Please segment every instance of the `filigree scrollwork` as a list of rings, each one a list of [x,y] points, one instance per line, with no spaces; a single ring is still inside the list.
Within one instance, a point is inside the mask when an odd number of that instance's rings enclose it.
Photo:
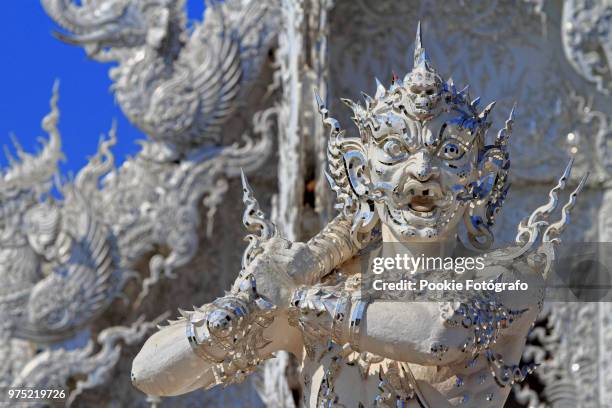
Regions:
[[[89,1],[79,5],[70,0],[43,0],[42,4],[49,15],[67,34],[60,34],[59,38],[69,43],[83,46],[91,58],[103,61],[117,60],[120,64],[111,71],[116,97],[126,116],[154,141],[167,145],[171,149],[165,151],[165,160],[175,160],[194,148],[222,144],[221,127],[236,108],[238,100],[244,96],[248,84],[256,77],[273,35],[277,11],[263,2],[252,1],[239,9],[228,4],[212,2],[206,9],[205,23],[195,25],[193,30],[187,30],[184,3],[153,0],[129,1],[125,0]]]
[[[584,79],[595,84],[597,89],[608,95],[612,87],[612,31],[610,27],[612,20],[612,6],[605,1],[599,0],[592,1],[578,0],[565,0],[563,4],[563,14],[561,22],[561,32],[565,54],[570,64]]]
[[[263,336],[263,330],[271,324],[274,318],[272,313],[276,307],[257,292],[257,284],[255,276],[249,269],[250,264],[262,251],[261,244],[276,236],[276,227],[268,220],[260,209],[244,173],[242,173],[244,211],[243,222],[248,231],[260,234],[251,234],[246,237],[249,244],[244,253],[242,268],[230,292],[213,302],[191,312],[181,311],[183,318],[170,323],[186,322],[186,331],[187,337],[195,353],[212,364],[215,381],[210,387],[221,384],[225,385],[242,381],[257,368],[261,362],[272,356],[261,353],[262,349],[271,342]],[[216,357],[211,350],[222,350],[223,357]]]
[[[69,352],[49,351],[38,366],[32,353],[15,354],[16,344],[59,345],[76,335],[87,336],[87,331],[118,297],[123,297],[123,288],[145,256],[149,256],[150,276],[144,279],[142,292],[132,305],[136,309],[160,276],[172,277],[176,269],[190,261],[199,247],[200,207],[205,204],[209,236],[212,231],[214,215],[228,186],[228,179],[257,169],[272,151],[274,109],[262,110],[253,117],[254,130],[262,139],[245,136],[243,142],[225,146],[220,132],[260,71],[274,32],[275,11],[256,1],[245,7],[230,2],[207,8],[207,22],[187,31],[183,2],[133,1],[90,1],[79,4],[62,0],[42,1],[47,12],[63,28],[74,36],[60,35],[63,40],[83,46],[91,58],[102,61],[117,60],[119,65],[111,70],[116,97],[128,118],[152,139],[143,143],[141,152],[116,169],[112,149],[117,137],[114,124],[107,138],[101,140],[98,151],[71,181],[56,182],[57,196],[50,193],[53,177],[57,175],[57,162],[62,158],[60,133],[58,129],[57,86],[51,101],[51,112],[42,122],[50,138],[38,155],[29,155],[16,145],[18,160],[12,160],[0,179],[2,233],[0,237],[2,288],[0,292],[0,312],[4,318],[2,354],[12,361],[2,373],[1,383],[8,386],[29,359],[28,367],[38,367],[37,378],[45,386],[60,362],[74,367],[74,373],[58,372],[58,387],[74,374],[90,376],[78,390],[101,386],[109,377],[105,374],[117,364],[120,347],[109,344],[109,357],[94,357],[92,344]]]

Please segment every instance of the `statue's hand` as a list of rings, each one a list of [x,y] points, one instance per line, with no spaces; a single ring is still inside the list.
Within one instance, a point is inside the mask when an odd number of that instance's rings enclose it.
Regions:
[[[305,243],[294,243],[282,238],[274,237],[262,244],[263,252],[259,253],[247,268],[247,272],[252,273],[255,278],[257,293],[268,300],[280,309],[286,309],[292,294],[298,285],[305,283],[308,277],[311,276],[317,265],[315,257]]]

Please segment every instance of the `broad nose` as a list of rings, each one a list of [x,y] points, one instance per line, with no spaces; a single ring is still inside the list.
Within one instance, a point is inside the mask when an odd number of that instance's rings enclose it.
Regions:
[[[406,173],[413,178],[423,182],[439,177],[439,168],[433,163],[433,158],[429,152],[425,150],[419,150],[413,155],[406,168]]]

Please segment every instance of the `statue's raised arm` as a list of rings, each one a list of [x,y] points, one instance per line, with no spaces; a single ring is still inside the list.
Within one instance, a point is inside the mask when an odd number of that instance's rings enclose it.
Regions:
[[[316,99],[325,124],[331,128],[328,145],[329,182],[337,195],[340,214],[307,243],[291,243],[276,235],[275,227],[264,218],[244,177],[245,224],[252,233],[239,276],[227,295],[189,313],[151,337],[133,363],[133,381],[139,389],[154,395],[176,395],[199,388],[240,381],[276,350],[291,351],[299,360],[305,407],[452,407],[503,407],[513,383],[523,380],[536,365],[519,365],[526,338],[544,300],[544,279],[552,265],[554,247],[569,220],[569,214],[587,177],[583,178],[562,209],[560,221],[548,220],[559,202],[558,195],[569,179],[571,162],[549,195],[550,200],[519,225],[517,240],[509,247],[489,251],[494,237],[491,229],[508,193],[510,160],[507,146],[512,130],[514,109],[490,145],[486,142],[493,102],[480,110],[479,98],[471,99],[466,89],[458,91],[451,80],[445,82],[434,69],[422,45],[420,26],[415,41],[414,68],[402,79],[395,77],[388,90],[378,80],[375,97],[365,96],[365,107],[347,100],[360,136],[348,138],[338,122],[330,116],[320,96]],[[419,282],[466,284],[446,289],[442,297]],[[383,296],[399,289],[383,288],[385,276],[388,284],[404,284],[404,297]],[[405,280],[390,279],[401,268],[409,274]],[[460,242],[459,226],[463,220],[468,242]]]
[[[299,336],[299,332],[288,326],[286,313],[289,297],[296,284],[289,272],[297,270],[295,263],[300,261],[299,270],[305,270],[309,264],[314,268],[314,258],[305,257],[304,244],[293,244],[279,237],[275,226],[265,218],[243,172],[242,176],[244,209],[243,222],[250,234],[246,238],[249,242],[242,259],[242,268],[230,291],[213,302],[190,311],[179,310],[181,317],[160,330],[148,340],[134,361],[132,372],[132,382],[141,390],[153,395],[179,395],[202,387],[207,388],[220,384],[228,384],[241,381],[256,368],[260,362],[272,356],[273,352],[281,350],[299,350],[299,341],[291,341]]]

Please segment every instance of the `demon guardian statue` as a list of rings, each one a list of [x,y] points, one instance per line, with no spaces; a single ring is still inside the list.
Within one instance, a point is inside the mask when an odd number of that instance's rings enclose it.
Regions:
[[[502,407],[514,382],[522,381],[534,365],[519,366],[526,337],[543,303],[542,283],[554,256],[554,247],[586,178],[571,195],[558,222],[548,222],[548,217],[558,205],[558,192],[565,187],[571,164],[549,195],[551,199],[520,224],[515,244],[510,248],[486,251],[494,240],[491,228],[509,190],[507,142],[512,130],[513,112],[491,144],[485,143],[492,103],[480,111],[477,99],[471,100],[466,90],[457,91],[451,79],[445,83],[432,66],[422,45],[418,28],[413,69],[401,80],[395,76],[388,90],[378,80],[375,97],[365,96],[365,107],[347,100],[361,137],[347,137],[337,121],[327,116],[327,108],[317,99],[325,123],[331,128],[328,148],[329,180],[338,198],[339,215],[307,243],[292,243],[278,236],[274,225],[265,219],[243,175],[246,227],[251,231],[240,274],[226,296],[193,311],[181,311],[181,317],[152,336],[133,362],[132,379],[137,388],[152,395],[178,395],[200,388],[240,381],[275,351],[286,350],[300,358],[304,402],[306,407],[397,407]],[[481,253],[486,267],[472,277],[476,280],[514,281],[519,276],[531,289],[517,292],[474,292],[448,300],[427,301],[427,291],[420,292],[410,301],[375,300],[364,283],[372,272],[361,268],[362,261],[400,249],[416,256],[423,254],[454,258],[459,253]],[[462,244],[457,237],[460,221],[465,223],[469,243]],[[437,276],[440,270],[419,270],[420,276]]]

